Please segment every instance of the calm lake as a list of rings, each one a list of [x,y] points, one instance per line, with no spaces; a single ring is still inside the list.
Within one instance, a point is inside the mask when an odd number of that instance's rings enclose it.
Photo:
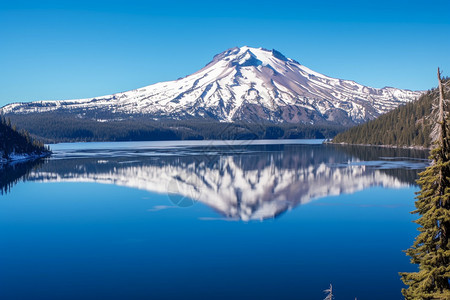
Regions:
[[[417,232],[413,214],[417,172],[428,166],[427,151],[350,146],[326,145],[317,140],[289,140],[285,141],[209,141],[87,143],[50,145],[55,155],[42,162],[10,166],[0,172],[0,299],[324,299],[324,291],[332,282],[336,300],[402,299],[399,272],[416,270],[402,251],[410,247]]]

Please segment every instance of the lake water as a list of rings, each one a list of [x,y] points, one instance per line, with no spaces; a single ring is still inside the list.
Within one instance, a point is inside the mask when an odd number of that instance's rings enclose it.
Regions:
[[[290,140],[286,141],[234,141],[86,143],[52,145],[53,157],[41,162],[6,167],[0,176],[0,299],[324,299],[324,291],[332,282],[336,299],[402,299],[398,272],[416,270],[402,251],[410,246],[417,232],[413,214],[416,173],[427,166],[427,153],[423,151],[351,146],[325,145],[316,140]]]

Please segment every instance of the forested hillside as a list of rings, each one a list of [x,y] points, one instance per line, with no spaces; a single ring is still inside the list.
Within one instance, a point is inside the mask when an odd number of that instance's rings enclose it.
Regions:
[[[14,156],[20,155],[23,156],[29,155],[42,156],[51,152],[40,142],[33,140],[30,136],[28,132],[24,131],[19,132],[16,128],[11,126],[11,122],[3,117],[1,117],[0,126],[0,161],[7,161],[14,158]]]
[[[41,114],[13,114],[8,116],[17,127],[29,131],[32,135],[49,142],[105,141],[140,141],[163,140],[188,140],[221,139],[277,139],[282,138],[286,139],[301,138],[330,138],[347,128],[342,126],[330,125],[279,124],[257,123],[225,123],[212,120],[200,120],[194,119],[181,121],[169,120],[153,120],[144,116],[131,119],[104,122],[93,119],[82,118],[69,114],[39,113]]]
[[[430,116],[435,102],[438,97],[438,90],[435,88],[422,95],[418,100],[399,107],[381,116],[376,119],[360,125],[353,127],[348,130],[337,135],[333,140],[334,143],[363,144],[396,146],[401,147],[418,147],[429,148],[431,144],[430,135],[432,121]],[[443,80],[447,87],[447,94],[448,96],[450,78]]]

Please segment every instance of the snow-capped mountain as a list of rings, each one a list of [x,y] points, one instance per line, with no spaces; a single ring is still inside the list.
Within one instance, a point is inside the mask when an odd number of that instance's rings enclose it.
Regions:
[[[353,81],[332,78],[313,71],[294,60],[287,58],[278,51],[244,46],[230,49],[215,56],[212,61],[196,73],[174,81],[162,82],[131,91],[87,99],[55,101],[39,101],[27,103],[15,103],[4,106],[0,111],[4,114],[23,114],[47,112],[71,112],[82,118],[91,118],[104,121],[136,115],[159,119],[164,118],[175,119],[206,118],[224,122],[245,121],[260,121],[276,123],[299,123],[318,124],[322,123],[349,124],[362,122],[376,117],[402,104],[416,99],[422,93],[414,91],[404,90],[388,87],[378,89],[364,86]]]

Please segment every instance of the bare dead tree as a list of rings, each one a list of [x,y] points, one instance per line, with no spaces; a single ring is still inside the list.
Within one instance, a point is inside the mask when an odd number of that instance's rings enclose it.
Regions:
[[[436,147],[438,144],[444,146],[445,139],[443,138],[447,136],[447,126],[446,122],[447,118],[446,100],[444,94],[444,83],[442,82],[440,69],[438,68],[437,74],[439,83],[438,90],[439,96],[438,94],[439,100],[437,105],[433,105],[433,111],[431,115],[430,114],[431,121],[435,124],[432,130],[431,137],[432,143],[432,147]]]
[[[324,290],[324,293],[327,293],[327,295],[325,299],[323,300],[332,300],[334,298],[333,294],[332,285],[330,282],[330,287],[328,289]]]

